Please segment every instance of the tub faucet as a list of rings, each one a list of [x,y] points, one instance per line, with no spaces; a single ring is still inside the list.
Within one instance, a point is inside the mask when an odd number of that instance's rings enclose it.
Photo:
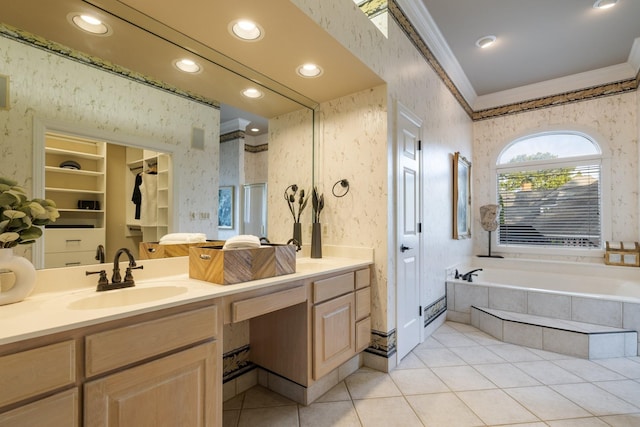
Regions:
[[[482,267],[477,269],[475,269],[463,274],[457,276],[460,278],[460,279],[471,283],[473,281],[472,278],[473,276],[477,276],[477,274],[473,274],[478,271],[483,271]]]

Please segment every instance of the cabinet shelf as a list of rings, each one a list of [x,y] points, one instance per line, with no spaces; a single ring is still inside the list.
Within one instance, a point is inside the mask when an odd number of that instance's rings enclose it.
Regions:
[[[45,147],[45,154],[50,154],[65,155],[76,158],[80,158],[94,160],[100,160],[104,159],[104,155],[98,154],[87,153],[76,151],[63,149],[50,147]]]
[[[81,213],[89,213],[104,214],[105,212],[104,210],[84,209],[72,209],[58,208],[59,213],[60,212]]]
[[[65,188],[49,187],[45,187],[45,191],[55,192],[62,193],[74,193],[95,194],[100,194],[100,195],[104,194],[104,192],[100,190],[93,190],[77,189]]]
[[[93,171],[87,170],[79,170],[75,169],[63,168],[52,166],[46,166],[45,169],[46,172],[61,173],[73,175],[84,176],[103,176],[104,172]]]

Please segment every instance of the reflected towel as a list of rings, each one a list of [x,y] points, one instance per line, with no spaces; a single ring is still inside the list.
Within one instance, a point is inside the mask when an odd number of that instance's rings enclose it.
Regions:
[[[206,242],[206,235],[203,233],[171,233],[161,237],[159,243],[164,245],[165,244],[196,243]]]
[[[260,240],[257,236],[251,235],[238,235],[226,240],[222,250],[233,249],[246,249],[259,248],[261,245]]]

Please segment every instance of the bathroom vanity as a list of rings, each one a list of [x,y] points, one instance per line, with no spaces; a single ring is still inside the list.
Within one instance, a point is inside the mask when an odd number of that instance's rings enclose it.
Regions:
[[[0,307],[0,389],[0,426],[162,426],[189,425],[218,426],[222,424],[222,333],[224,324],[249,320],[251,324],[251,356],[254,363],[295,386],[287,396],[308,404],[329,388],[328,374],[353,358],[368,345],[370,332],[370,261],[339,258],[299,261],[298,272],[289,275],[224,286],[188,278],[186,257],[172,259],[143,261],[145,269],[136,271],[136,287],[96,293],[94,276],[85,277],[83,267],[39,271],[36,293],[22,302]]]

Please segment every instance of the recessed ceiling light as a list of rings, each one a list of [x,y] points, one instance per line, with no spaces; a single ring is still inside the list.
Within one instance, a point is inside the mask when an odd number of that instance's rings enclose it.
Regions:
[[[255,88],[248,88],[244,90],[243,89],[242,94],[246,97],[254,99],[260,98],[263,96],[263,92]]]
[[[255,41],[263,38],[264,32],[260,26],[253,21],[241,19],[232,22],[229,27],[231,33],[238,38],[245,41]]]
[[[68,20],[74,24],[77,27],[84,31],[97,35],[101,35],[105,36],[111,34],[111,28],[96,17],[86,14],[76,13],[72,13],[68,15]]]
[[[593,8],[602,9],[606,9],[615,6],[618,0],[598,0],[594,3]]]
[[[323,72],[322,68],[321,68],[315,64],[311,63],[307,63],[297,68],[297,72],[300,76],[310,78],[316,77],[320,76]]]
[[[492,45],[496,40],[496,36],[492,35],[487,35],[489,36],[484,36],[478,39],[475,44],[479,47],[484,49]]]
[[[194,61],[190,59],[181,59],[174,62],[175,66],[180,70],[184,72],[191,73],[196,73],[200,71],[201,69],[199,65]]]

